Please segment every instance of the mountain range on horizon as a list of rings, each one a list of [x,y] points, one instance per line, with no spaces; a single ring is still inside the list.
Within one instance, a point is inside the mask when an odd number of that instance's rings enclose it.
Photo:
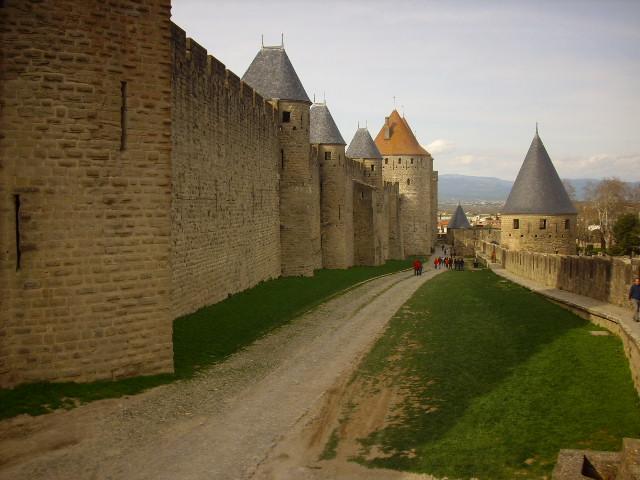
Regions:
[[[514,182],[494,177],[473,176],[457,174],[441,174],[438,178],[438,192],[439,202],[500,201],[506,201]],[[568,180],[575,189],[576,200],[580,201],[585,199],[586,189],[589,184],[601,180],[592,178],[562,179]],[[638,185],[640,182],[629,182],[633,185]]]

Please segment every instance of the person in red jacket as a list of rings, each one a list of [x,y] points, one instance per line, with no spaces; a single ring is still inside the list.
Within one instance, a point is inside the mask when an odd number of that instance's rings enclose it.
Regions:
[[[418,270],[420,265],[420,261],[417,259],[415,259],[413,263],[414,275],[418,276]]]

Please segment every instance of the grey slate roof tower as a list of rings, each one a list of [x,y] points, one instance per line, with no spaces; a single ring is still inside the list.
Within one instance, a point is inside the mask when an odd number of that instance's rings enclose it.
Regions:
[[[471,228],[471,226],[460,204],[459,204],[453,215],[450,220],[447,229],[456,229]]]
[[[382,157],[367,128],[358,128],[352,140],[347,149],[346,153],[347,157],[352,158],[382,159]]]
[[[328,108],[325,103],[314,103],[310,109],[310,144],[325,144],[346,145],[346,144]]]
[[[269,46],[261,48],[241,79],[253,88],[261,95],[267,99],[276,99],[306,102],[311,103],[298,76],[287,55],[283,46]]]
[[[545,214],[550,215],[577,214],[577,211],[573,205],[539,136],[536,127],[536,133],[503,209],[503,214]]]

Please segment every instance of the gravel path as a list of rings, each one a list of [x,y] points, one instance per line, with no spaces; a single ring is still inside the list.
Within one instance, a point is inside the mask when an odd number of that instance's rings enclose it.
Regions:
[[[100,401],[73,410],[33,418],[21,417],[0,423],[0,479],[248,479],[277,442],[315,405],[340,377],[354,368],[361,357],[371,346],[392,316],[424,282],[435,274],[432,270],[417,278],[410,272],[401,272],[368,282],[325,303],[193,379],[157,388],[143,394],[125,398]]]

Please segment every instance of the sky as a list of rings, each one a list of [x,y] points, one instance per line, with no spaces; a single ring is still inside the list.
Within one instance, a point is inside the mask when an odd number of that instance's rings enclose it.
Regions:
[[[406,118],[418,139],[434,156],[434,168],[442,174],[460,174],[515,179],[533,137],[537,121],[541,137],[561,178],[618,178],[640,181],[640,0],[506,1],[410,1],[402,0],[334,1],[276,0],[250,1],[172,0],[172,20],[230,70],[242,76],[260,48],[262,35],[265,45],[279,45],[283,33],[285,49],[310,98],[325,101],[348,144],[359,125],[368,127],[374,138],[395,106]]]

